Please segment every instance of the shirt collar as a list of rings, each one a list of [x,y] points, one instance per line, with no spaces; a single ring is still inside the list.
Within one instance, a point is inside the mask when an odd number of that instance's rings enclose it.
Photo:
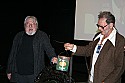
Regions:
[[[106,39],[109,39],[114,46],[115,46],[116,34],[116,30],[113,26],[113,31],[111,33]],[[104,36],[100,33],[98,36],[97,34],[97,36],[94,40],[98,39],[99,38]]]

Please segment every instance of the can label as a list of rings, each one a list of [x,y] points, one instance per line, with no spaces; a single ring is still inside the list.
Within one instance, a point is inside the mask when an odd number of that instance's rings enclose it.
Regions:
[[[65,60],[58,57],[58,61],[56,66],[56,70],[67,71],[68,69],[69,64],[69,60]]]

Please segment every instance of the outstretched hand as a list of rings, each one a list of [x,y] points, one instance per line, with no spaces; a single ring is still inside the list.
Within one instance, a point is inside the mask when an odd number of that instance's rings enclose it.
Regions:
[[[72,50],[74,46],[74,44],[66,43],[64,45],[65,50]]]

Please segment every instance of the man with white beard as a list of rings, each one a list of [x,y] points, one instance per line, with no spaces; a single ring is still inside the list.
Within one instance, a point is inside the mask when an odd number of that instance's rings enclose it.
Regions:
[[[35,79],[45,66],[44,55],[44,51],[47,54],[51,62],[56,63],[57,63],[56,53],[55,53],[54,49],[50,43],[50,41],[46,33],[42,31],[38,30],[38,22],[36,17],[32,16],[27,16],[24,21],[24,25],[25,31],[18,32],[13,41],[13,43],[9,58],[8,58],[7,75],[7,76],[10,81],[10,82],[23,83],[34,83],[34,81]]]

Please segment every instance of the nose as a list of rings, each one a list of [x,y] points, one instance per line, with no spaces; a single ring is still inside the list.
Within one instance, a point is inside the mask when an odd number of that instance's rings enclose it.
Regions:
[[[29,24],[29,27],[32,27],[32,24]]]
[[[100,27],[97,28],[100,29]]]
[[[100,26],[98,29],[98,32],[102,32],[102,28]]]
[[[102,30],[102,28],[100,27],[97,28],[100,30]]]

